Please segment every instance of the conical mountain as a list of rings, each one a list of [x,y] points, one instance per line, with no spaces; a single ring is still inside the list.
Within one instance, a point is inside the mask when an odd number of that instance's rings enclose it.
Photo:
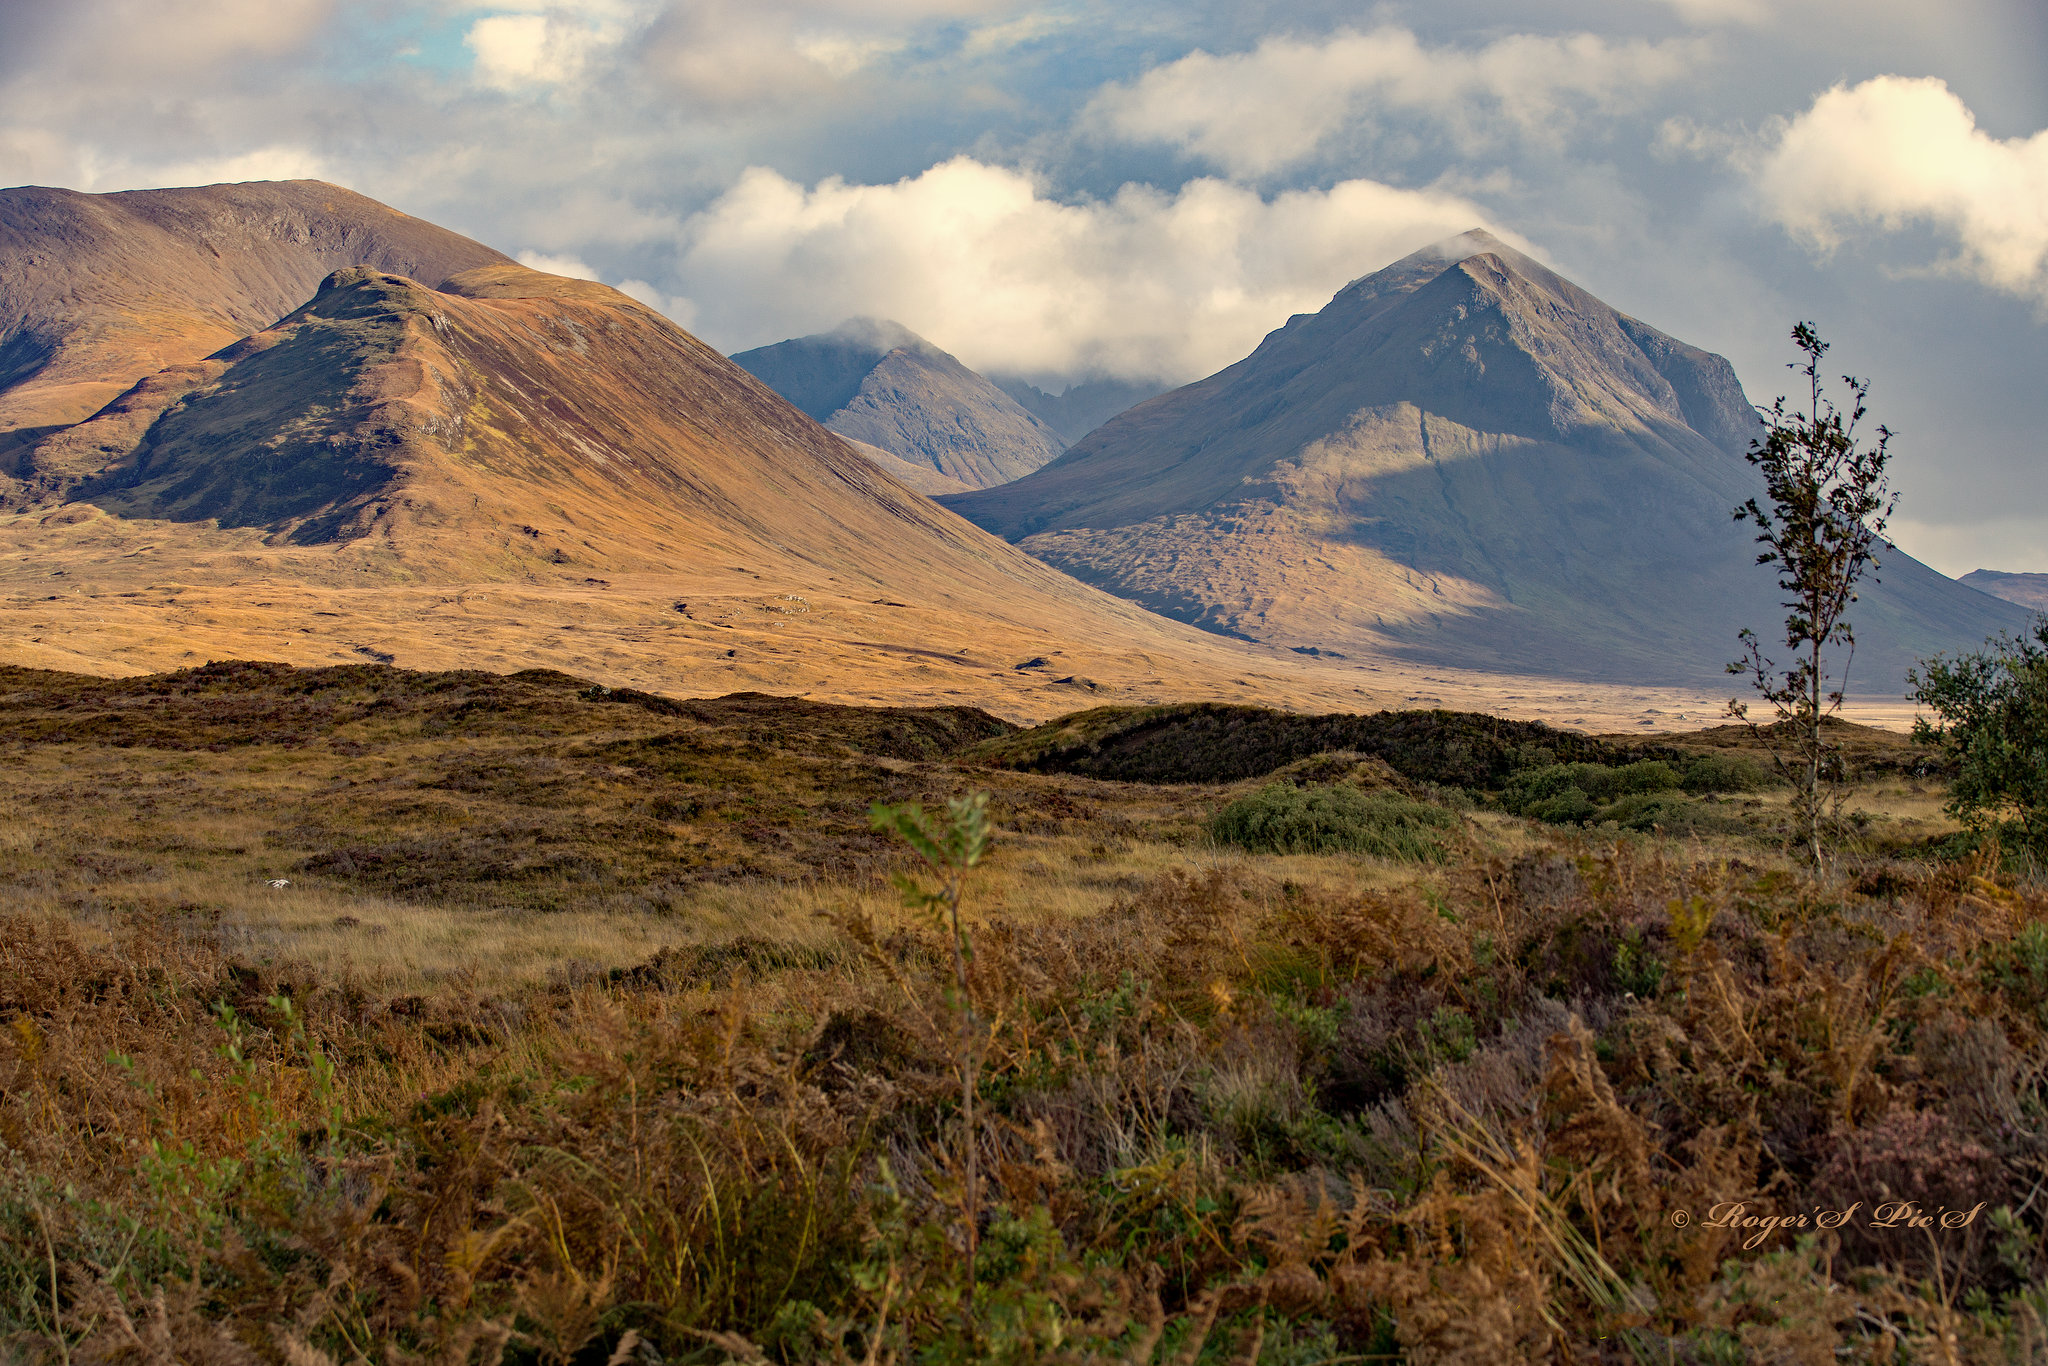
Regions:
[[[989,487],[1016,479],[1055,458],[1066,446],[1059,434],[996,385],[898,323],[858,317],[833,330],[739,353],[731,358],[827,428],[895,457],[910,468],[878,462],[923,491],[938,492]]]
[[[141,379],[169,366],[191,363],[274,322],[306,301],[326,274],[359,263],[435,284],[455,273],[510,261],[496,250],[337,186],[316,180],[90,194],[39,186],[0,189],[0,473],[9,472],[8,456],[45,430],[81,421]]]
[[[1433,245],[1346,287],[1320,313],[1293,317],[1240,363],[1115,417],[1044,469],[1012,484],[941,501],[1085,581],[1208,629],[1321,655],[1393,654],[1429,664],[1609,681],[1698,684],[1719,678],[1744,626],[1770,640],[1785,612],[1732,508],[1758,488],[1743,453],[1759,424],[1728,362],[1625,315],[1483,231]],[[1968,645],[2016,624],[2016,610],[1892,550],[1852,616],[1859,642],[1851,688],[1892,693],[1915,657]]]
[[[1242,695],[1253,665],[1272,678],[1276,664],[1090,589],[916,495],[738,367],[652,310],[603,285],[533,272],[479,247],[488,263],[428,282],[359,264],[328,272],[299,302],[227,346],[144,376],[84,421],[37,432],[23,450],[36,479],[16,482],[0,512],[0,663],[130,674],[238,656],[305,664],[377,660],[424,668],[559,668],[613,684],[695,694],[757,689],[849,700],[969,700],[1027,717],[1068,710],[1091,696]],[[219,298],[193,286],[165,324],[164,355],[191,349],[193,316],[231,326],[272,306],[247,280],[282,268],[270,235],[222,241]],[[109,220],[90,204],[73,220],[113,225],[76,248],[86,264],[133,260],[126,211]],[[71,271],[107,298],[143,297],[156,283],[94,273],[48,247],[51,269]],[[1353,691],[1281,666],[1302,700]],[[361,242],[395,217],[374,204],[341,236]],[[56,312],[0,314],[9,336]],[[138,314],[129,333],[149,343],[148,318]]]

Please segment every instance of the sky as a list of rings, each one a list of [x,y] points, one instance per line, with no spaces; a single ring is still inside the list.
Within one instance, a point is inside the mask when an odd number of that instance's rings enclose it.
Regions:
[[[1239,359],[1292,313],[1317,310],[1344,284],[1434,240],[1483,225],[1627,312],[1733,361],[1754,401],[1789,390],[1790,326],[1810,319],[1833,344],[1829,366],[1871,382],[1870,420],[1891,426],[1898,544],[1943,570],[2048,571],[2048,12],[2040,0],[1452,0],[1364,5],[1305,0],[1122,0],[1115,4],[961,0],[0,0],[0,182],[102,191],[308,176],[340,183],[550,269],[616,284],[727,352],[825,329],[861,313],[898,320],[982,371],[1061,385],[1104,376],[1183,384]]]

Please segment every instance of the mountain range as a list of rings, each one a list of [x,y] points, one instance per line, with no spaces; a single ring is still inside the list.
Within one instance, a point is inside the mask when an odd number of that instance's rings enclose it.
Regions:
[[[1657,724],[1645,682],[1704,686],[1741,624],[1767,628],[1780,612],[1731,509],[1755,484],[1741,456],[1756,420],[1727,363],[1630,319],[1484,234],[1455,239],[1358,281],[1218,375],[1118,413],[1072,446],[1013,396],[900,327],[866,322],[742,355],[776,387],[617,290],[526,269],[493,249],[325,183],[305,181],[93,196],[31,187],[0,192],[0,659],[85,672],[135,673],[226,657],[504,669],[547,667],[672,694],[763,689],[851,701],[956,698],[1031,718],[1097,698],[1254,700],[1327,709],[1455,702],[1574,721],[1632,706]],[[1863,686],[1888,692],[1899,661],[2025,625],[2028,613],[1891,554],[1857,618]],[[1131,392],[1085,386],[1026,396],[1077,424]]]
[[[898,323],[857,317],[826,333],[797,338],[735,354],[731,359],[828,429],[894,458],[875,462],[922,491],[934,493],[983,488],[1021,477],[1056,457],[1067,445],[1060,435],[996,385]]]
[[[124,674],[237,655],[300,662],[394,660],[423,667],[574,668],[609,681],[696,692],[752,687],[846,697],[969,694],[1018,715],[1041,714],[1109,687],[1243,695],[1247,654],[1086,587],[933,505],[669,319],[606,286],[531,271],[488,249],[317,181],[92,197],[36,189],[0,191],[0,280],[9,281],[0,400],[14,416],[11,474],[0,482],[0,613],[11,662]]]
[[[1557,677],[1704,685],[1721,677],[1745,626],[1770,641],[1785,613],[1734,508],[1760,488],[1744,455],[1760,423],[1729,363],[1623,314],[1488,233],[1474,231],[1424,249],[1344,287],[1321,312],[1293,317],[1240,363],[1117,415],[1038,471],[999,487],[941,497],[943,504],[1085,581],[1205,629],[1322,658],[1385,658]],[[1858,644],[1851,687],[1896,693],[1913,659],[2017,627],[2025,613],[1887,549],[1853,616]]]

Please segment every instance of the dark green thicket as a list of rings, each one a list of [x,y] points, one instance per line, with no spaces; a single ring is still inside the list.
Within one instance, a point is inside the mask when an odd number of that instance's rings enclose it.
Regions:
[[[71,742],[182,750],[361,739],[363,727],[374,728],[380,739],[411,729],[422,735],[560,735],[602,729],[609,710],[628,708],[689,723],[684,729],[724,731],[758,745],[914,759],[937,758],[1017,729],[977,707],[853,707],[748,692],[707,699],[674,700],[630,689],[613,689],[549,669],[502,675],[477,671],[421,672],[370,664],[306,669],[270,662],[223,661],[188,670],[125,680],[0,666],[0,739],[33,743]]]
[[[1346,785],[1298,787],[1278,782],[1226,806],[1213,820],[1210,833],[1217,841],[1236,845],[1255,853],[1322,853],[1348,851],[1422,862],[1445,862],[1448,857],[1444,834],[1459,827],[1459,818],[1447,810],[1391,793],[1368,793]]]
[[[1067,717],[980,747],[973,756],[1000,766],[1145,783],[1228,782],[1263,776],[1287,764],[1327,751],[1353,751],[1379,758],[1407,778],[1448,787],[1494,789],[1520,768],[1566,762],[1617,764],[1675,753],[1661,748],[1619,746],[1539,723],[1443,710],[1307,716],[1250,706],[1203,703],[1143,708],[1101,708]]]
[[[1625,765],[1561,764],[1528,769],[1512,776],[1504,786],[1501,803],[1511,813],[1555,824],[1614,821],[1624,829],[1701,832],[1741,828],[1741,823],[1704,809],[1686,795],[1751,790],[1765,786],[1768,778],[1760,765],[1735,755],[1709,754],[1672,761],[1644,760]]]

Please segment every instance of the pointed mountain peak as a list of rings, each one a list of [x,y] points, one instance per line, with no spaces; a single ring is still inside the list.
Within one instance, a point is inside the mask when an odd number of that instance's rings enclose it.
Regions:
[[[1549,269],[1483,228],[1474,228],[1427,245],[1378,270],[1350,282],[1333,300],[1365,301],[1413,291],[1445,272],[1481,257],[1493,258],[1502,273],[1539,281],[1547,285],[1558,278]]]
[[[898,322],[857,316],[828,331],[738,353],[731,358],[801,410],[836,433],[942,475],[949,483],[981,488],[1015,479],[1055,458],[1066,445],[1056,432],[996,385]]]
[[[1412,261],[1436,261],[1454,264],[1476,255],[1497,253],[1513,250],[1484,228],[1474,228],[1423,247],[1403,260]]]
[[[909,350],[931,353],[939,351],[931,343],[896,321],[863,316],[848,319],[829,331],[804,340],[819,340],[880,356],[896,350]]]

